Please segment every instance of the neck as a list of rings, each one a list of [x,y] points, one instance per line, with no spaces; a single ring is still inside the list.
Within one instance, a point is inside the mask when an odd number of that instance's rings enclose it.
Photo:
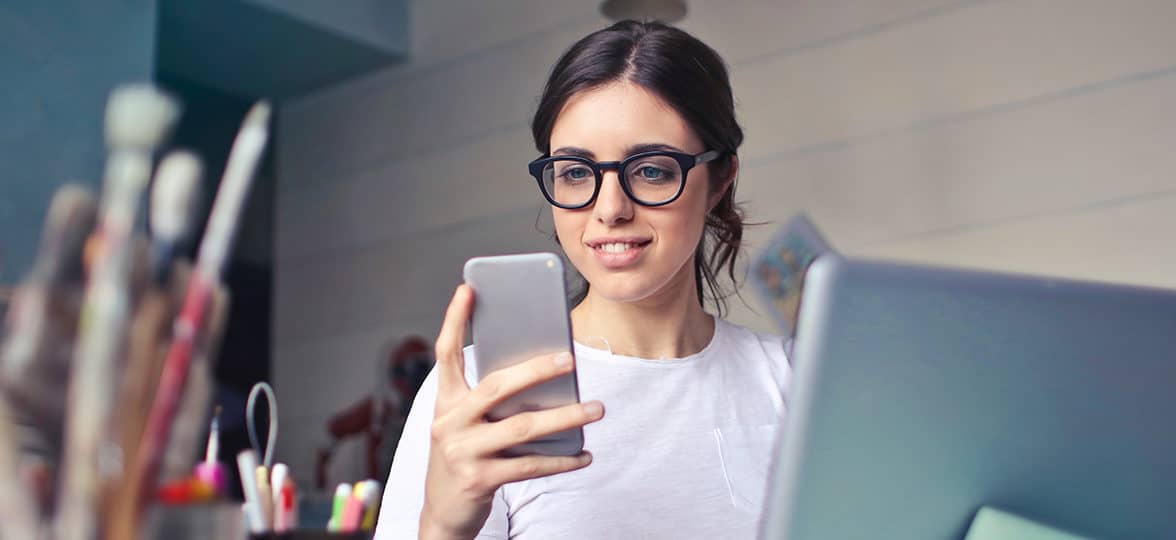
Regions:
[[[711,340],[714,330],[714,319],[702,309],[695,289],[693,272],[684,272],[686,279],[678,279],[650,297],[634,302],[618,301],[602,297],[590,288],[586,297],[571,313],[574,337],[581,343],[597,348],[601,346],[599,338],[604,338],[613,353],[641,358],[681,358],[700,352]]]

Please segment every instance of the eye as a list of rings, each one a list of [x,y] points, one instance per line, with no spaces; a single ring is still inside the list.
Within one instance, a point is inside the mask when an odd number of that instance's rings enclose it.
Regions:
[[[573,165],[567,165],[559,168],[556,175],[563,183],[580,183],[594,177],[593,171],[589,167],[582,165],[577,164]]]
[[[577,179],[581,179],[585,178],[589,176],[589,172],[586,168],[578,167],[579,168],[574,168],[568,171],[566,174],[569,178]]]
[[[657,161],[653,161],[638,164],[629,169],[629,178],[630,182],[637,182],[652,186],[655,185],[669,185],[677,182],[680,174],[676,165],[668,163],[663,164]]]
[[[662,179],[670,173],[663,169],[651,165],[647,165],[638,168],[636,174],[643,179],[655,180]]]
[[[581,180],[587,178],[590,174],[586,167],[571,167],[562,171],[561,176],[567,179],[574,180]]]

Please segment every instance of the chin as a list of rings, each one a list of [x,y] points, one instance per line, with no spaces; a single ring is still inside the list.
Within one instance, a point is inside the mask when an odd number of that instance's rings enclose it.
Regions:
[[[614,275],[592,280],[590,289],[593,295],[615,302],[636,302],[645,299],[657,293],[657,287],[646,280],[622,275]]]

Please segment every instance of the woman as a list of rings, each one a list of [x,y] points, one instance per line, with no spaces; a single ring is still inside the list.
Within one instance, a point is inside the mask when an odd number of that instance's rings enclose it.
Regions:
[[[476,387],[466,368],[473,365],[473,348],[462,349],[464,328],[475,300],[469,287],[457,287],[436,344],[437,364],[413,406],[387,483],[377,538],[734,538],[755,536],[775,430],[785,411],[784,393],[791,373],[779,337],[759,335],[706,312],[704,292],[721,313],[723,296],[717,279],[724,273],[732,278],[744,224],[733,199],[741,137],[725,65],[714,51],[687,33],[661,24],[626,21],[584,37],[560,58],[549,79],[533,121],[533,137],[542,157],[529,166],[552,210],[559,245],[588,284],[571,309],[575,355],[540,357],[490,375]],[[505,397],[576,368],[582,403],[487,423],[483,414]],[[583,425],[586,453],[573,457],[500,457],[500,451],[514,444]]]

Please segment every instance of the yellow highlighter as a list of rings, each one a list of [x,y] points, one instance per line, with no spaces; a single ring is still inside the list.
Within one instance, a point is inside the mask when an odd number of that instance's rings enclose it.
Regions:
[[[274,509],[273,500],[270,483],[268,476],[268,471],[265,466],[258,466],[255,470],[258,497],[258,501],[261,508],[261,512],[264,522],[266,531],[272,531],[274,524]]]
[[[361,524],[360,528],[365,531],[371,531],[374,529],[380,506],[382,490],[379,482],[375,480],[368,480],[369,487],[366,493],[368,499],[366,509]]]

